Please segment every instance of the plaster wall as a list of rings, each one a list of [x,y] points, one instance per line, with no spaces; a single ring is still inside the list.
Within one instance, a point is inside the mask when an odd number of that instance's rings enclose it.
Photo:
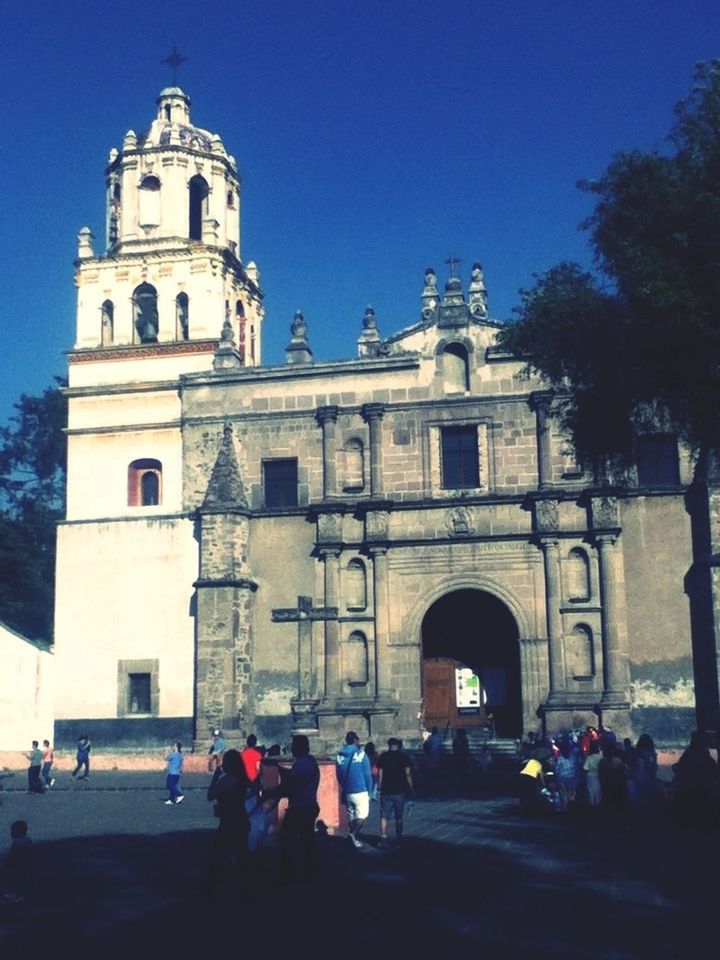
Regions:
[[[2,667],[0,674],[0,750],[17,751],[30,749],[32,740],[36,739],[41,744],[44,739],[53,740],[54,680],[54,657],[52,653],[38,648],[16,632],[0,623],[0,660]]]
[[[193,713],[194,644],[193,583],[197,576],[198,553],[191,520],[141,519],[122,522],[61,524],[58,530],[57,597],[55,629],[57,704],[57,718],[114,718],[118,716],[118,662],[122,660],[158,660],[159,717],[190,717]]]

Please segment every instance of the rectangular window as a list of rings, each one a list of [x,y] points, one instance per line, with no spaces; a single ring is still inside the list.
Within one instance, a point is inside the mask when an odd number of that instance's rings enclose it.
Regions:
[[[128,676],[128,695],[127,710],[128,714],[150,714],[152,710],[151,683],[151,673],[130,673]]]
[[[296,459],[263,460],[264,496],[265,506],[271,508],[295,507],[298,503],[298,463]]]
[[[652,488],[660,488],[670,486],[676,486],[680,483],[678,445],[676,435],[659,434],[638,437],[636,445],[638,480],[640,486]]]
[[[478,488],[480,484],[479,477],[478,448],[478,434],[477,425],[441,427],[441,450],[442,488],[449,489]]]

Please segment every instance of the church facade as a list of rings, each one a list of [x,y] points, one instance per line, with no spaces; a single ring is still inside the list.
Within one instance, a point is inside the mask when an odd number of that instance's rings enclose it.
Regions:
[[[359,324],[358,357],[332,362],[315,360],[304,316],[294,316],[284,365],[262,365],[263,296],[256,266],[241,257],[239,175],[220,138],[191,123],[189,97],[174,86],[160,93],[155,120],[143,136],[130,131],[106,168],[107,233],[103,253],[96,255],[88,229],[79,233],[77,336],[69,356],[68,517],[59,527],[55,645],[57,742],[72,742],[81,731],[108,745],[142,745],[176,738],[204,743],[213,727],[222,727],[232,742],[254,731],[264,742],[285,742],[293,731],[310,733],[316,750],[332,749],[347,728],[379,741],[392,734],[417,742],[424,726],[484,726],[500,737],[517,738],[532,728],[566,729],[602,718],[622,736],[647,730],[664,742],[683,741],[695,723],[693,644],[684,577],[694,561],[684,495],[692,467],[672,435],[644,437],[634,487],[599,491],[574,460],[552,414],[554,397],[542,384],[523,375],[523,363],[497,349],[482,268],[475,263],[465,289],[452,261],[444,283],[428,268],[406,328],[383,337],[370,307]]]

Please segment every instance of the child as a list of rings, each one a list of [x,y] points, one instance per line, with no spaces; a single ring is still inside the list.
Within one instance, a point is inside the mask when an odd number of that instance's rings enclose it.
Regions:
[[[5,899],[18,903],[26,900],[29,875],[31,840],[28,835],[28,824],[23,820],[19,820],[12,823],[10,831],[11,835],[11,843],[7,858],[7,869],[9,889],[4,894]]]
[[[167,768],[166,785],[169,792],[169,797],[165,802],[166,805],[174,805],[183,801],[184,797],[180,792],[180,778],[183,767],[184,756],[182,752],[182,744],[176,741],[167,757]]]
[[[226,744],[221,732],[219,729],[214,729],[211,744],[208,753],[208,772],[212,773],[222,765],[223,756]]]

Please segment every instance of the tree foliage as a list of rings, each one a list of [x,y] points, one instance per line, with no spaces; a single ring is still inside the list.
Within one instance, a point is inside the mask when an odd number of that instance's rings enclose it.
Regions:
[[[654,426],[674,430],[698,451],[720,450],[720,156],[720,60],[698,65],[693,90],[676,108],[676,120],[663,151],[618,153],[600,179],[579,184],[598,199],[593,213],[584,226],[589,232],[599,274],[583,272],[578,265],[563,263],[536,279],[532,289],[523,292],[516,320],[500,333],[501,345],[527,358],[529,367],[560,391],[568,391],[562,415],[580,454],[598,465],[614,454],[627,461],[632,459],[634,432]]]
[[[48,388],[39,396],[22,395],[7,426],[0,428],[0,620],[22,633],[34,638],[48,640],[52,638],[54,595],[56,522],[65,514],[66,442],[64,432],[67,421],[67,404],[58,379],[56,386]]]

